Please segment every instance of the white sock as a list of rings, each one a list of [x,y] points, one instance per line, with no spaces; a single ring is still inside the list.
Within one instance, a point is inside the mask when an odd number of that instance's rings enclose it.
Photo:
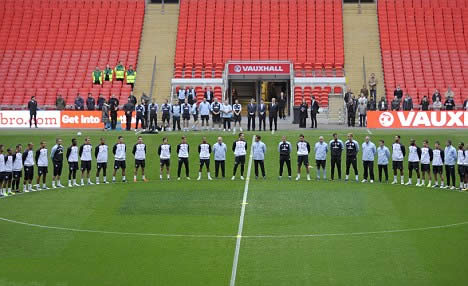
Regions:
[[[325,180],[327,177],[327,173],[325,168],[323,171],[324,177]]]
[[[359,176],[357,175],[355,175],[355,179],[358,180],[359,180]]]
[[[88,179],[88,183],[91,183],[91,181],[89,177]]]
[[[420,179],[418,177],[417,182],[417,184],[420,184]]]
[[[460,189],[463,189],[464,185],[463,183],[460,183]]]
[[[12,192],[11,191],[11,188],[8,188],[8,193]]]
[[[32,184],[28,184],[28,189],[31,190],[32,190]]]
[[[52,187],[55,187],[56,186],[55,181],[52,181]]]
[[[425,184],[425,180],[423,179],[421,182],[422,186],[423,185]]]
[[[321,171],[318,167],[317,169],[317,178],[320,179],[321,175],[320,176],[321,172]]]
[[[163,177],[162,173],[161,175],[160,173],[160,179],[164,178]]]
[[[167,179],[170,179],[170,176],[171,175],[167,174]]]
[[[134,180],[138,179],[137,178],[136,174],[134,177]]]
[[[76,184],[76,179],[73,179],[73,184]]]
[[[410,177],[408,181],[410,185],[411,183],[412,185],[412,179]]]
[[[116,176],[113,176],[113,180],[114,182],[116,178],[114,177]]]
[[[43,183],[43,188],[46,188],[46,184]]]
[[[394,176],[394,180],[396,183],[397,179],[397,176],[395,174]]]
[[[145,175],[142,175],[142,179],[144,180],[145,179]]]
[[[103,182],[106,182],[106,176],[103,177]]]
[[[404,177],[402,175],[401,178],[400,177],[401,180],[402,185],[404,182]]]
[[[347,176],[346,174],[345,179],[348,180],[349,178],[348,174]]]
[[[82,177],[81,182],[81,184],[84,184],[84,179]]]
[[[202,173],[203,172],[199,172],[199,177],[201,177]]]
[[[310,179],[310,174],[307,174],[307,179]]]
[[[71,185],[71,182],[73,181],[69,180],[68,179],[68,184]]]
[[[123,175],[122,180],[125,181],[126,179],[125,175],[124,177]]]

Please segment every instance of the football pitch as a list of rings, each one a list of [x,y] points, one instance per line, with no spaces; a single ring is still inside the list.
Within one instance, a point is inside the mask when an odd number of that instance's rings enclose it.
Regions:
[[[246,181],[231,181],[233,162],[232,144],[237,136],[221,132],[186,132],[190,149],[190,166],[191,180],[176,181],[177,162],[175,149],[183,133],[178,132],[155,135],[142,135],[147,146],[146,174],[150,182],[133,182],[133,156],[130,152],[138,137],[132,132],[83,131],[83,135],[77,136],[76,131],[49,130],[0,130],[0,143],[12,148],[19,143],[33,142],[36,151],[41,140],[46,140],[49,153],[57,137],[62,138],[66,149],[75,136],[81,146],[85,136],[90,136],[94,147],[102,136],[111,148],[119,135],[124,135],[127,151],[127,183],[122,183],[119,176],[116,183],[33,192],[0,199],[0,259],[2,266],[0,285],[289,285],[468,285],[468,193],[423,187],[336,181],[315,180],[315,167],[311,169],[312,181],[306,181],[304,171],[300,181],[295,181],[296,169],[295,143],[301,132],[313,147],[321,134],[328,143],[333,130],[308,130],[297,131],[259,132],[267,146],[266,166],[267,178],[255,180],[253,167],[246,162]],[[440,130],[368,131],[364,129],[352,129],[360,145],[368,134],[374,143],[383,138],[389,147],[395,134],[400,134],[405,147],[413,137],[421,147],[423,139],[429,139],[431,148],[438,139],[444,146],[447,139],[451,139],[456,147],[460,141],[468,142],[467,132],[463,130]],[[207,180],[205,170],[201,181],[197,181],[199,160],[197,149],[204,135],[212,145],[221,134],[228,148],[226,179]],[[286,135],[293,146],[292,160],[293,180],[278,180],[279,156],[277,149],[282,135]],[[171,181],[159,180],[159,161],[157,149],[165,135],[172,146]],[[111,178],[113,157],[110,153],[107,179]],[[68,166],[65,162],[62,184],[67,184]],[[246,131],[246,139],[250,148],[254,133]],[[348,130],[336,131],[344,142]],[[96,164],[93,160],[92,181],[95,176]],[[362,180],[362,163],[358,159],[360,175]],[[329,154],[326,173],[330,177]],[[309,160],[314,167],[313,151]],[[49,188],[52,169],[49,165]],[[409,172],[405,161],[405,176]],[[214,175],[214,163],[212,158],[211,167]],[[394,175],[390,169],[390,181]]]

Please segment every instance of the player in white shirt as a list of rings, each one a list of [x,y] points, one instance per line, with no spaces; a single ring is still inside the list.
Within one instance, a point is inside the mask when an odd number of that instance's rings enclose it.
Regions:
[[[23,145],[19,144],[16,147],[14,156],[13,167],[13,188],[14,192],[19,193],[21,192],[20,187],[19,187],[22,174],[23,165],[22,156],[22,146]]]
[[[148,181],[145,176],[145,171],[146,151],[146,146],[143,142],[143,137],[139,136],[136,143],[133,148],[132,153],[134,155],[135,159],[134,180],[135,183],[137,180],[137,176],[138,170],[141,166],[142,177],[142,181],[146,182]]]
[[[465,175],[464,182],[464,191],[468,191],[468,148],[465,148],[464,153],[464,171]]]
[[[114,160],[114,167],[112,183],[113,182],[117,181],[115,177],[118,169],[122,169],[122,182],[126,182],[125,172],[126,168],[126,145],[125,145],[123,136],[118,136],[118,140],[116,144],[115,144],[113,148]]]
[[[425,181],[426,175],[427,173],[428,179],[428,183],[427,187],[431,187],[432,182],[431,181],[431,166],[430,166],[433,159],[433,150],[429,147],[429,143],[427,139],[423,141],[423,146],[421,149],[421,158],[420,163],[421,161],[421,166],[422,180],[420,186],[424,186],[425,185]]]
[[[201,143],[198,147],[200,162],[199,174],[197,180],[201,180],[203,166],[205,165],[207,170],[207,174],[208,180],[212,180],[210,172],[210,164],[211,150],[212,152],[211,145],[207,142],[206,137],[203,137]]]
[[[4,171],[5,169],[4,184],[4,194],[7,195],[13,195],[12,190],[11,192],[12,181],[13,171],[13,167],[14,155],[11,149],[12,148],[7,148],[7,153],[4,158],[5,158],[5,164]]]
[[[234,152],[235,158],[235,162],[233,172],[232,180],[235,180],[237,169],[240,164],[241,168],[241,171],[240,169],[241,176],[241,180],[244,180],[244,168],[247,150],[247,143],[245,139],[244,133],[240,132],[242,133],[239,133],[238,140],[233,143],[232,150]]]
[[[440,148],[440,142],[436,140],[435,145],[435,146],[433,150],[433,156],[432,165],[434,177],[434,181],[435,183],[432,187],[437,188],[435,187],[439,187],[438,182],[438,176],[440,176],[441,182],[440,187],[444,189],[444,184],[443,167],[445,159],[444,152],[445,151]]]
[[[307,175],[307,180],[311,181],[310,180],[310,174],[309,157],[308,157],[311,148],[309,143],[308,142],[304,140],[304,135],[300,133],[299,140],[297,143],[297,156],[298,168],[296,180],[299,180],[301,176],[301,167],[303,164],[306,169]]]
[[[68,187],[79,186],[76,182],[76,174],[79,167],[78,165],[79,157],[78,152],[79,154],[79,148],[77,145],[77,139],[73,138],[72,140],[72,144],[67,150],[66,157],[69,167],[68,183]]]
[[[83,145],[80,146],[79,150],[79,154],[81,161],[81,186],[84,186],[84,178],[87,178],[87,183],[90,184],[94,184],[91,182],[90,175],[91,168],[92,152],[92,148],[91,141],[89,137],[86,137]]]
[[[170,163],[171,151],[171,147],[168,143],[168,141],[167,137],[163,137],[163,143],[159,146],[158,150],[158,154],[160,158],[160,177],[161,181],[163,179],[163,175],[164,167],[166,167],[166,171],[167,179],[168,181],[170,178]]]
[[[396,184],[397,182],[397,171],[400,170],[400,179],[402,186],[404,183],[403,160],[404,160],[405,154],[405,148],[400,142],[400,137],[401,136],[397,135],[395,137],[395,141],[392,145],[392,164],[394,176],[394,180],[393,180],[392,184]]]
[[[23,191],[28,192],[33,191],[32,184],[34,173],[34,163],[35,165],[34,157],[34,153],[33,149],[34,145],[32,143],[28,143],[27,148],[23,154],[22,158],[24,169],[24,170]]]
[[[415,170],[417,174],[417,182],[416,186],[420,186],[420,173],[419,166],[421,155],[421,150],[416,144],[414,139],[410,139],[410,145],[408,148],[408,167],[409,173],[408,182],[404,185],[411,185],[412,183],[412,176],[413,170]]]
[[[182,165],[184,165],[186,173],[186,176],[187,180],[190,180],[189,171],[189,160],[188,162],[189,156],[189,145],[186,140],[186,136],[182,136],[181,141],[181,143],[177,145],[178,163],[178,171],[177,169],[178,179],[176,180],[180,180]]]
[[[465,183],[464,185],[465,177],[467,171],[464,165],[466,159],[464,143],[462,142],[458,144],[457,159],[458,171],[460,178],[460,190],[464,190],[465,188]]]
[[[40,145],[40,149],[36,150],[35,160],[38,167],[38,176],[36,182],[36,190],[39,191],[41,190],[40,185],[40,180],[42,176],[43,187],[41,188],[45,190],[49,189],[46,185],[46,178],[48,171],[48,151],[46,147],[46,143],[45,141],[41,141]]]
[[[100,144],[95,147],[95,155],[97,163],[96,180],[96,184],[100,184],[100,172],[102,169],[103,175],[103,183],[108,184],[108,182],[106,178],[107,169],[108,155],[108,147],[105,143],[105,139],[101,137],[100,142]]]
[[[7,193],[4,191],[5,173],[5,155],[3,154],[4,150],[4,145],[2,144],[0,144],[0,197],[5,195]]]

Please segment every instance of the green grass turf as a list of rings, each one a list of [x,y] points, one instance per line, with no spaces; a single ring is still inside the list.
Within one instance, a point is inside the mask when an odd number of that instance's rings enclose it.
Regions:
[[[100,233],[41,228],[0,221],[0,256],[4,270],[0,275],[0,285],[229,285],[241,204],[245,182],[225,180],[196,181],[198,165],[197,147],[201,140],[201,133],[188,133],[188,141],[191,146],[190,162],[192,181],[176,181],[176,161],[174,150],[171,171],[172,181],[159,181],[157,150],[162,135],[143,135],[148,148],[147,171],[148,183],[123,183],[30,193],[0,200],[0,217],[34,224],[79,230],[104,231]],[[380,184],[277,180],[278,163],[277,144],[284,133],[293,144],[301,131],[286,131],[275,134],[263,133],[268,149],[266,161],[267,180],[254,180],[252,171],[237,273],[237,285],[467,285],[466,260],[468,256],[468,224],[444,228],[402,232],[347,235],[320,235],[387,231],[438,226],[468,221],[468,194],[441,190]],[[4,131],[0,132],[0,143],[10,146],[31,141],[38,147],[40,139],[47,140],[50,151],[57,135],[63,138],[66,148],[77,132],[36,130]],[[429,131],[399,131],[406,146],[411,137],[420,142],[427,137],[430,141],[452,139],[455,144],[468,138],[462,131]],[[89,135],[95,145],[102,135],[112,147],[118,134],[124,134],[128,151],[127,164],[129,181],[133,176],[133,158],[130,151],[137,138],[133,133],[107,133],[85,130],[79,140]],[[312,145],[321,134],[329,140],[332,132],[306,130],[306,138]],[[373,130],[373,142],[383,137],[389,146],[395,132]],[[169,133],[168,138],[174,149],[182,133]],[[231,176],[233,160],[232,152],[228,152],[227,177]],[[367,135],[366,130],[355,130],[358,143]],[[224,134],[229,150],[235,136]],[[208,141],[214,142],[218,133],[208,132]],[[66,183],[67,167],[65,163],[62,183]],[[253,133],[246,134],[250,146]],[[192,236],[162,236],[158,234],[185,235]],[[339,131],[343,141],[346,131]],[[301,237],[304,233],[319,236]],[[293,155],[293,176],[296,159]]]

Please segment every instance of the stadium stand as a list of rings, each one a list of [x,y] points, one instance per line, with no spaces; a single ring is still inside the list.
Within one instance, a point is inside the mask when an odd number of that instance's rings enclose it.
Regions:
[[[68,104],[72,104],[75,97],[78,92],[85,96],[90,91],[96,98],[100,92],[107,97],[112,93],[119,97],[126,98],[132,90],[130,86],[117,81],[106,82],[101,86],[92,84],[91,74],[97,65],[103,70],[107,63],[114,67],[119,60],[127,67],[132,64],[136,68],[145,7],[145,0],[44,0],[40,1],[26,0],[4,0],[0,9],[0,105],[16,106],[26,104],[30,97],[36,95],[39,105],[54,105],[57,93],[61,93]]]
[[[425,95],[431,96],[436,87],[443,94],[450,86],[454,92],[456,105],[462,104],[464,99],[468,98],[468,53],[467,49],[468,35],[468,2],[464,0],[378,0],[378,9],[381,47],[387,99],[392,98],[395,87],[399,85],[414,98],[420,99]]]
[[[243,60],[247,61],[262,60],[288,60],[294,63],[296,77],[307,76],[343,76],[344,56],[342,10],[342,0],[233,0],[229,1],[219,0],[214,1],[204,0],[182,0],[180,4],[178,32],[174,65],[174,78],[221,78],[225,63],[230,60]],[[193,19],[190,15],[197,15]]]

